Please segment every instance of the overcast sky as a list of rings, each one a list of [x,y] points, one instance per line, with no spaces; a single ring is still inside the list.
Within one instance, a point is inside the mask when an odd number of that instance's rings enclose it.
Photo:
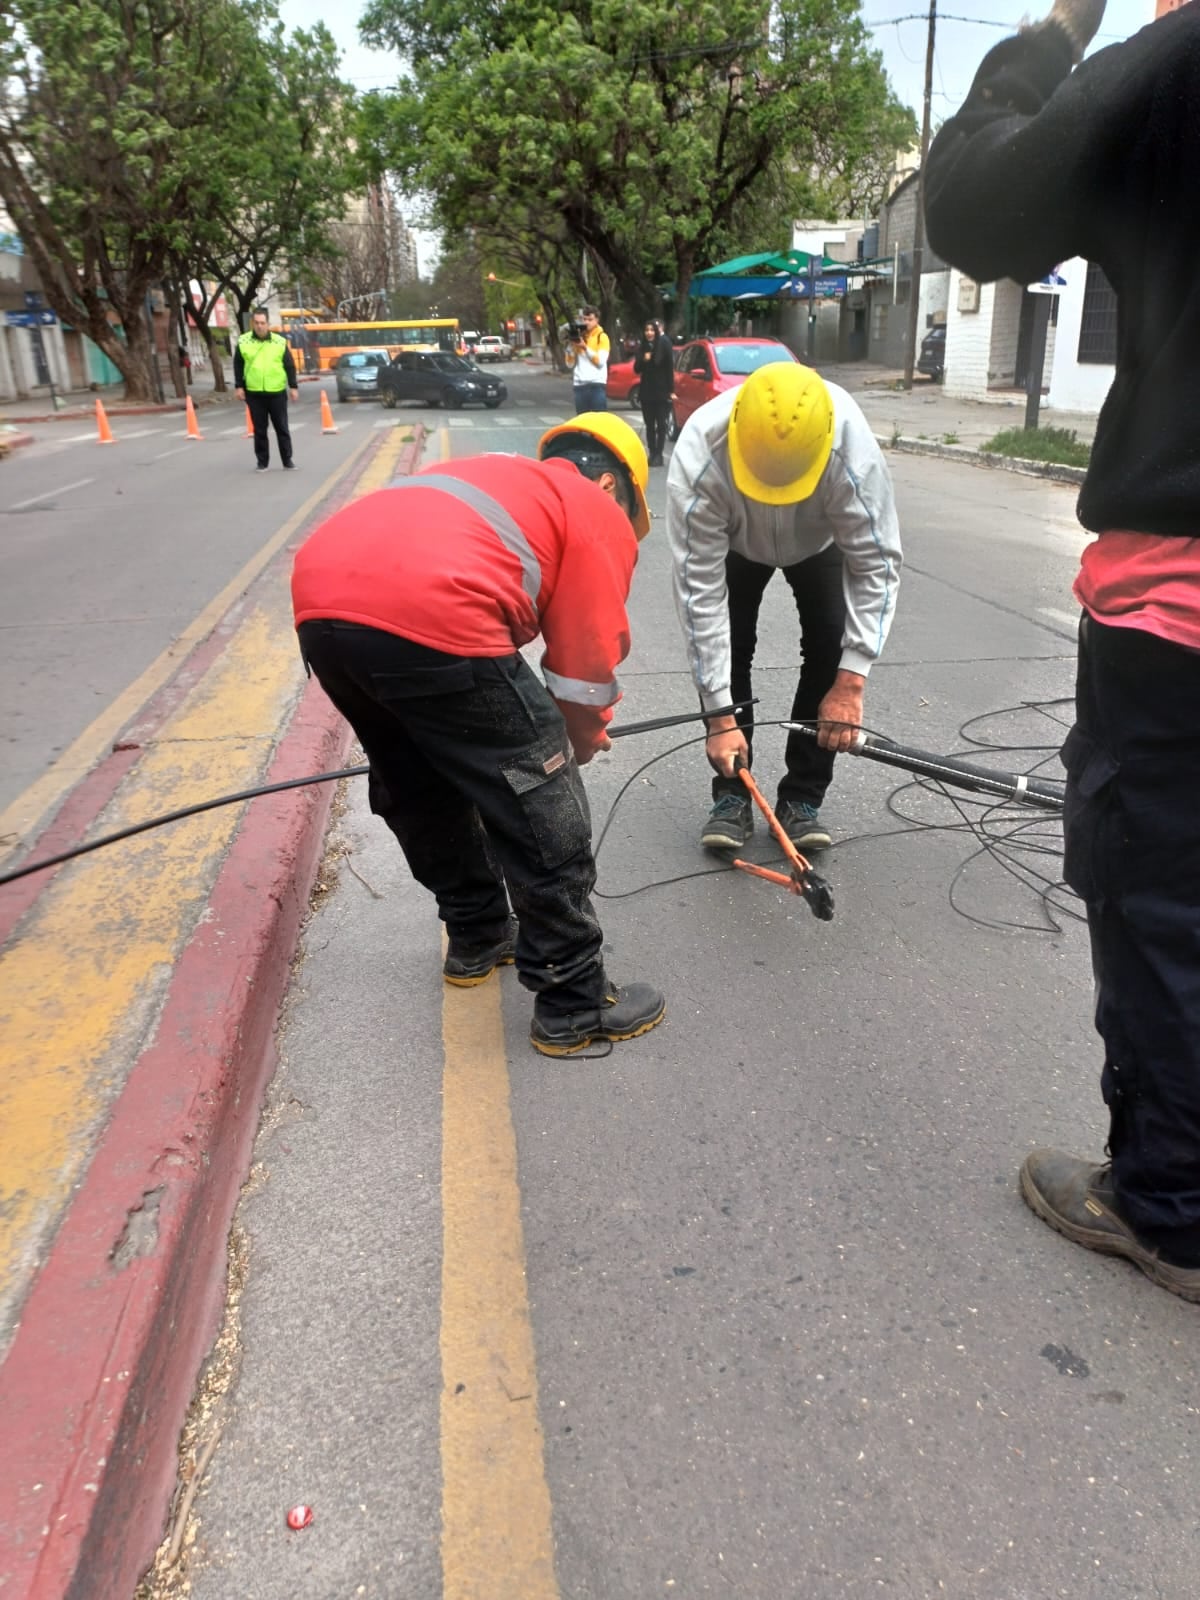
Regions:
[[[1027,17],[1043,15],[1050,8],[1048,0],[940,0],[936,35],[932,114],[935,124],[953,112],[965,97],[975,69],[986,50]],[[883,56],[884,64],[899,97],[912,106],[919,120],[923,95],[927,26],[925,0],[862,0],[862,11]],[[357,20],[363,5],[353,0],[331,8],[325,0],[280,0],[281,15],[288,28],[306,27],[325,19],[343,53],[342,74],[360,89],[384,88],[396,78],[399,60],[390,54],[366,49],[358,39]],[[1108,0],[1104,24],[1093,50],[1128,36],[1153,19],[1155,0]],[[418,230],[422,274],[428,272],[434,249],[434,236]]]

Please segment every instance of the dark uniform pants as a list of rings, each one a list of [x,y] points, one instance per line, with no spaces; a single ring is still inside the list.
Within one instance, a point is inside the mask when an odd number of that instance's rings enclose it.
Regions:
[[[598,1004],[606,991],[600,929],[589,898],[595,882],[588,803],[561,715],[546,689],[520,655],[462,659],[372,628],[336,621],[307,621],[298,628],[302,654],[334,704],[353,727],[370,762],[369,803],[397,837],[415,878],[433,893],[449,934],[481,943],[505,932],[511,903],[520,923],[515,958],[520,980],[546,1010],[569,1012]]]
[[[269,466],[270,454],[268,423],[274,426],[282,465],[287,466],[292,463],[292,442],[288,422],[288,394],[286,390],[274,392],[254,391],[246,389],[246,399],[250,412],[254,435],[254,448],[258,466]]]
[[[1106,1048],[1101,1088],[1109,1111],[1114,1187],[1122,1212],[1141,1239],[1181,1265],[1200,1265],[1200,654],[1139,630],[1104,626],[1085,616],[1080,631],[1075,724],[1061,752],[1067,770],[1064,877],[1086,902],[1096,984],[1096,1026]]]
[[[652,396],[646,394],[644,384],[640,394],[640,404],[645,428],[647,453],[652,460],[661,460],[667,441],[671,408],[670,396]]]
[[[812,721],[839,668],[845,622],[841,552],[833,545],[815,556],[781,569],[794,597],[800,622],[802,663],[791,711],[791,721]],[[752,666],[757,640],[757,620],[764,592],[778,569],[731,552],[725,557],[731,642],[731,691],[734,702],[748,701],[752,693]],[[819,808],[832,777],[834,756],[803,734],[788,735],[786,750],[786,773],[778,788],[778,801],[806,802]],[[728,793],[746,795],[740,780],[717,777],[713,782],[713,799]],[[754,723],[752,708],[747,707],[737,719],[751,747]]]

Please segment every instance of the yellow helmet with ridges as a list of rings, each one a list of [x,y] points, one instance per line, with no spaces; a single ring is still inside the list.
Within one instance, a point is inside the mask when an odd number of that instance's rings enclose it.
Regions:
[[[753,371],[738,391],[728,431],[731,471],[736,488],[751,500],[774,505],[794,504],[812,496],[829,460],[833,445],[834,409],[829,389],[817,372],[796,362],[775,362]]]
[[[626,469],[635,502],[632,520],[637,538],[642,539],[649,531],[650,519],[646,496],[649,479],[649,467],[647,455],[641,440],[632,427],[621,418],[606,412],[585,412],[577,415],[550,429],[538,441],[538,458],[543,459],[551,442],[572,435],[586,435],[600,444]]]

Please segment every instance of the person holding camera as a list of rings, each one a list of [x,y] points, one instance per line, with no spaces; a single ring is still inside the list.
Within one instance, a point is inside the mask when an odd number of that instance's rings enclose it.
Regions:
[[[565,357],[568,367],[573,368],[574,405],[576,414],[605,411],[607,407],[606,387],[611,340],[600,326],[598,310],[589,305],[583,309],[581,324],[570,324],[568,331],[568,346]]]
[[[650,467],[663,466],[663,453],[668,435],[672,403],[674,399],[674,366],[672,345],[659,323],[652,319],[646,321],[642,340],[634,360],[634,370],[638,380],[638,396],[645,427]]]

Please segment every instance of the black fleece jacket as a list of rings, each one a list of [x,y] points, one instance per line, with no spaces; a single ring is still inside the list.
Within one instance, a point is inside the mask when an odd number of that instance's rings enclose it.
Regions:
[[[1033,281],[1070,256],[1082,256],[1102,267],[1119,298],[1116,377],[1100,415],[1091,463],[1077,509],[1082,524],[1093,531],[1125,530],[1200,537],[1200,0],[1195,0],[1122,43],[1100,51],[1072,72],[1069,44],[1054,24],[1029,30],[997,46],[984,58],[962,110],[942,127],[931,149],[925,178],[928,237],[935,252],[975,279]]]

